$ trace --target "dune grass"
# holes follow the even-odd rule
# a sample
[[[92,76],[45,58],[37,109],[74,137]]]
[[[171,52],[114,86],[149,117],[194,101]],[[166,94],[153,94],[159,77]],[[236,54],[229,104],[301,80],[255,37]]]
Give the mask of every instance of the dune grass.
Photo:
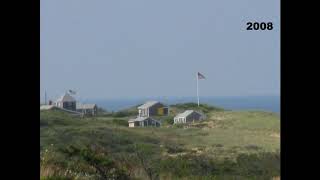
[[[218,108],[202,106],[208,118],[204,121],[187,126],[163,126],[159,128],[127,128],[127,121],[130,116],[110,116],[83,118],[71,116],[65,113],[56,111],[40,111],[40,157],[47,160],[40,160],[42,179],[74,179],[78,177],[82,179],[96,179],[103,178],[104,174],[98,172],[106,172],[128,179],[269,179],[280,176],[280,117],[276,114],[267,112],[251,111],[224,111]],[[94,152],[91,154],[104,154],[91,157],[95,160],[103,159],[110,164],[99,163],[95,166],[89,163],[93,161],[82,153],[75,154],[71,157],[64,152],[70,152],[70,147],[76,148],[81,152]],[[173,109],[177,113],[185,108],[189,109],[192,104],[176,105]],[[103,171],[96,170],[101,168]]]

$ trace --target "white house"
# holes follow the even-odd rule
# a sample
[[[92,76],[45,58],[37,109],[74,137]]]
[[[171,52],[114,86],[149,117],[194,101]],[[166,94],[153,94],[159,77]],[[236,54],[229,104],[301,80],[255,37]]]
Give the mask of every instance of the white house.
[[[183,123],[191,123],[196,121],[200,121],[205,119],[205,116],[203,114],[193,110],[187,110],[184,112],[179,114],[174,117],[174,124]]]

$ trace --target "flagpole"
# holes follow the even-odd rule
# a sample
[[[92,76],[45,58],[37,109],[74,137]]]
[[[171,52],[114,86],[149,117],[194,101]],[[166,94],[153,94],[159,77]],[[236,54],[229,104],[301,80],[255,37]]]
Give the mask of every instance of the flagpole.
[[[45,89],[45,105],[47,105],[47,94]]]
[[[198,73],[196,74],[197,84],[197,94],[198,106],[199,108],[199,94],[198,81],[199,77],[198,79]]]

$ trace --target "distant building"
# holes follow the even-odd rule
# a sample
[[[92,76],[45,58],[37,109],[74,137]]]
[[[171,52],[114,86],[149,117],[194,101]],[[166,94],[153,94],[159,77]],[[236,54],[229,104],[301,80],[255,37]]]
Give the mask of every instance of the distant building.
[[[66,109],[72,111],[76,111],[76,101],[70,94],[66,93],[58,99],[54,104],[56,106],[60,108]]]
[[[97,113],[97,105],[95,104],[83,104],[77,103],[76,106],[76,111],[85,114],[83,115],[88,115],[95,116]]]
[[[157,116],[168,115],[168,107],[167,107],[161,103],[157,101],[149,101],[144,104],[138,107],[138,117],[144,117]]]
[[[183,123],[189,123],[197,121],[200,121],[206,118],[205,117],[203,114],[193,110],[187,110],[184,112],[179,114],[174,117],[174,124]]]
[[[147,127],[149,126],[158,127],[162,124],[159,121],[154,119],[150,117],[138,117],[134,119],[131,119],[128,121],[129,125],[129,127]]]

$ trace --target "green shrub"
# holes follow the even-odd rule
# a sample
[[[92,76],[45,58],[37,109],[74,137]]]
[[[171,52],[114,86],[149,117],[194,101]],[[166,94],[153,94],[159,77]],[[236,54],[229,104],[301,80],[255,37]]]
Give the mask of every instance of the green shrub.
[[[278,154],[274,153],[261,153],[259,154],[240,154],[235,161],[228,158],[220,159],[214,159],[205,155],[193,155],[191,154],[183,155],[171,158],[171,157],[166,158],[161,160],[161,172],[167,173],[176,178],[184,178],[193,179],[189,177],[208,177],[213,176],[220,177],[224,177],[227,175],[228,179],[270,179],[280,175],[280,158]]]
[[[162,121],[164,125],[170,125],[174,124],[174,116],[168,116],[162,119],[164,120]]]
[[[186,125],[182,124],[174,124],[174,127],[178,128],[182,128]]]
[[[120,119],[114,119],[113,118],[112,123],[120,126],[128,126],[128,121]]]
[[[139,164],[143,169],[148,176],[149,179],[151,180],[155,179],[159,179],[160,168],[159,164],[160,160],[160,158],[158,155],[160,152],[158,147],[148,144],[135,144],[135,151],[134,151]]]
[[[182,104],[177,104],[170,106],[172,107],[184,110],[191,109],[201,111],[205,113],[208,113],[210,111],[223,111],[223,108],[218,107],[209,105],[207,104],[200,104],[199,107],[197,103],[184,103]]]
[[[75,178],[62,176],[54,175],[53,176],[41,177],[40,176],[40,180],[72,180]]]
[[[169,142],[164,145],[164,146],[167,150],[167,152],[172,154],[175,153],[179,153],[184,152],[184,149],[180,146],[174,143],[169,143]]]
[[[237,169],[239,174],[245,176],[249,177],[256,176],[270,177],[279,176],[280,174],[280,155],[276,153],[264,152],[265,153],[253,154],[242,154],[237,157]]]
[[[86,148],[79,148],[75,146],[71,145],[64,149],[62,149],[62,153],[63,152],[69,157],[79,159],[86,163],[88,165],[95,169],[96,173],[103,179],[128,179],[128,177],[125,171],[120,167],[118,167],[114,160],[113,160],[108,156],[106,151],[102,148],[98,146],[86,146]]]

